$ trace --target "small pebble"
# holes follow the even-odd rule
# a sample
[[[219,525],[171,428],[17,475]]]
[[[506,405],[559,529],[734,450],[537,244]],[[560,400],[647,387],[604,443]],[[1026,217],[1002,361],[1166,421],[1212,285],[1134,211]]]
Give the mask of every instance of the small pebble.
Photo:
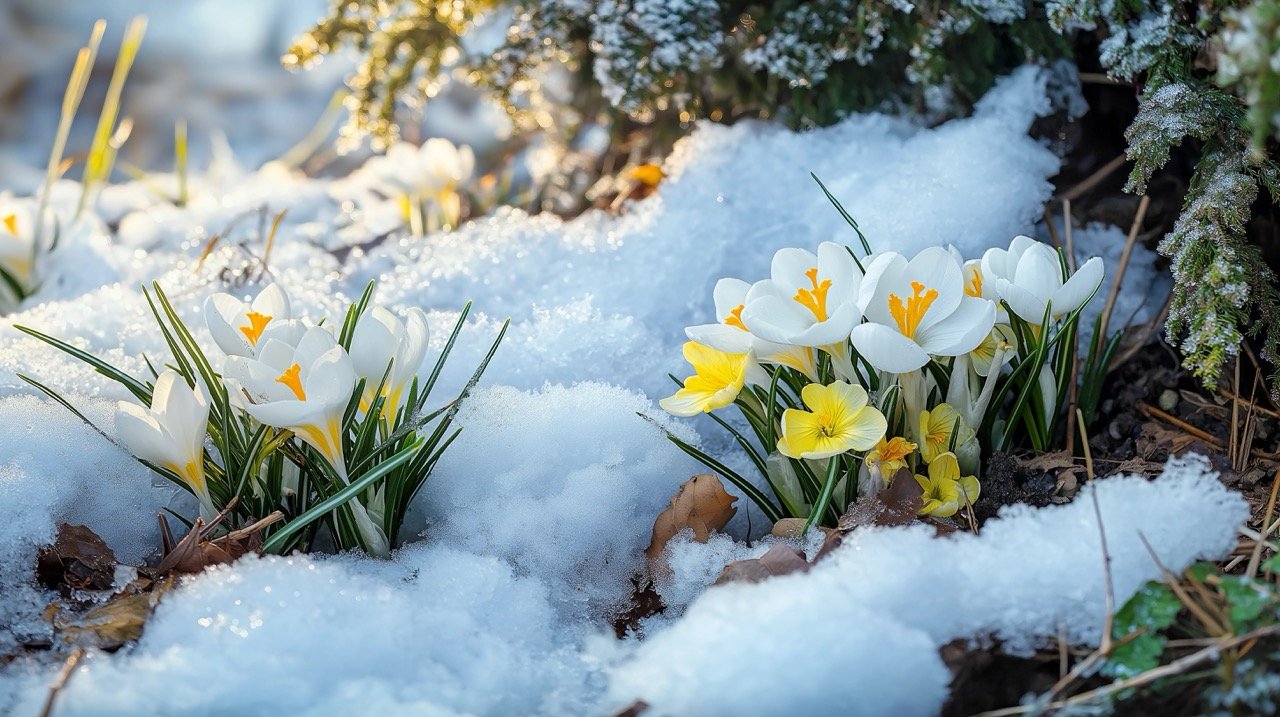
[[[1170,389],[1166,389],[1161,394],[1158,401],[1159,407],[1166,412],[1170,412],[1174,410],[1178,404],[1179,400],[1178,394],[1174,391]]]

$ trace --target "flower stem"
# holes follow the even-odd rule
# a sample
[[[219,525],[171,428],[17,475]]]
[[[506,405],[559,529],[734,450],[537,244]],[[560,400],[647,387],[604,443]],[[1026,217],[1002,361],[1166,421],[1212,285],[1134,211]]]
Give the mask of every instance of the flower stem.
[[[817,500],[814,505],[806,522],[802,535],[807,534],[809,530],[821,520],[829,505],[839,474],[840,456],[836,455],[831,458],[828,467],[828,471]]]

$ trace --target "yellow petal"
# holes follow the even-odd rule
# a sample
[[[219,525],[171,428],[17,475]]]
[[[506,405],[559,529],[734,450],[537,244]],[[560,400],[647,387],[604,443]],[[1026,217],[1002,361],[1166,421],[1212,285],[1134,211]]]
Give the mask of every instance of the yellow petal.
[[[946,452],[938,455],[929,463],[929,476],[932,481],[954,483],[960,479],[960,472],[957,458],[954,453]]]
[[[807,457],[821,450],[822,426],[816,414],[796,409],[786,409],[782,417],[782,436],[778,444],[778,451],[789,458]]]

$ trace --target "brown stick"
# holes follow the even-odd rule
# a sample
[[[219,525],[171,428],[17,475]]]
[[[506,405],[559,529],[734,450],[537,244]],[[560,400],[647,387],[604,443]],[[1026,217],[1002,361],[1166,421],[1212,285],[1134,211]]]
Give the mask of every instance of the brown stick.
[[[1045,704],[1026,705],[981,713],[975,717],[1011,717],[1035,712],[1039,713],[1087,703],[1127,690],[1145,685],[1162,678],[1180,674],[1219,655],[1222,651],[1260,638],[1280,633],[1280,624],[1271,624],[1236,637],[1217,640],[1209,646],[1162,666],[1147,671],[1128,679],[1119,681],[1066,699]]]
[[[39,717],[50,717],[57,697],[61,690],[65,687],[79,662],[85,654],[84,648],[78,646],[66,660],[51,686],[45,703]]]
[[[1105,530],[1098,500],[1096,486],[1091,492],[1092,501],[1098,528],[1101,548],[1103,556],[1105,600],[1104,628],[1098,652],[1105,656],[1110,654],[1112,647],[1112,633],[1114,625],[1114,615],[1115,601],[1111,567],[1111,557],[1108,549]]]
[[[1280,490],[1280,469],[1277,470],[1273,478],[1273,485],[1267,505],[1263,515],[1260,534],[1252,551],[1246,574],[1251,579],[1255,579],[1267,537],[1275,528],[1276,524],[1270,522]]]
[[[1220,451],[1225,450],[1221,440],[1202,430],[1154,406],[1140,401],[1137,405],[1140,412],[1150,418],[1154,418],[1168,423],[1201,440]],[[1280,460],[1280,454],[1274,453],[1268,453],[1259,449],[1251,449],[1250,455],[1272,461]]]
[[[1055,227],[1052,214],[1048,205],[1043,208],[1043,217],[1050,236],[1051,241],[1055,249],[1061,249],[1062,245]]]
[[[1090,190],[1108,176],[1124,165],[1128,160],[1127,155],[1121,154],[1113,159],[1080,182],[1063,193],[1060,198],[1074,200]]]
[[[1121,255],[1108,297],[1101,315],[1099,346],[1105,346],[1109,321],[1120,290],[1122,281],[1127,269],[1130,259],[1132,250],[1148,209],[1150,200],[1145,194],[1141,199],[1136,213],[1128,234],[1126,243]]]
[[[1069,270],[1073,273],[1076,271],[1076,262],[1073,241],[1072,227],[1073,223],[1071,211],[1071,199],[1063,199],[1062,203],[1063,211],[1065,253]]]
[[[1078,74],[1079,79],[1082,83],[1097,84],[1103,84],[1121,86],[1130,86],[1130,83],[1115,78],[1103,73],[1082,72]]]

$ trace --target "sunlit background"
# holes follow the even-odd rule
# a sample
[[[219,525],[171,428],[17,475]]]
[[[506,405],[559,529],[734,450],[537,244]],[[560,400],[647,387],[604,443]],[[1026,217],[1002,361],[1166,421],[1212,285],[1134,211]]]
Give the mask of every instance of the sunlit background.
[[[132,130],[120,151],[115,177],[126,180],[132,171],[172,171],[175,123],[185,120],[189,129],[191,166],[196,170],[207,165],[216,147],[229,146],[238,165],[249,169],[285,154],[305,139],[313,140],[319,159],[311,167],[329,173],[349,168],[366,153],[357,150],[351,157],[337,157],[331,146],[342,113],[329,110],[353,63],[347,57],[332,57],[305,72],[287,71],[279,60],[291,41],[324,14],[328,2],[319,0],[115,0],[106,3],[87,0],[6,0],[0,9],[0,188],[26,194],[39,186],[54,138],[63,94],[79,48],[87,42],[95,20],[104,19],[108,26],[66,151],[69,159],[81,158],[89,145],[126,27],[135,16],[147,18],[145,37],[124,91],[120,117],[132,119]],[[442,136],[486,150],[505,134],[506,119],[498,109],[481,104],[473,93],[455,85],[405,128],[406,137]],[[79,176],[73,164],[66,176]]]

